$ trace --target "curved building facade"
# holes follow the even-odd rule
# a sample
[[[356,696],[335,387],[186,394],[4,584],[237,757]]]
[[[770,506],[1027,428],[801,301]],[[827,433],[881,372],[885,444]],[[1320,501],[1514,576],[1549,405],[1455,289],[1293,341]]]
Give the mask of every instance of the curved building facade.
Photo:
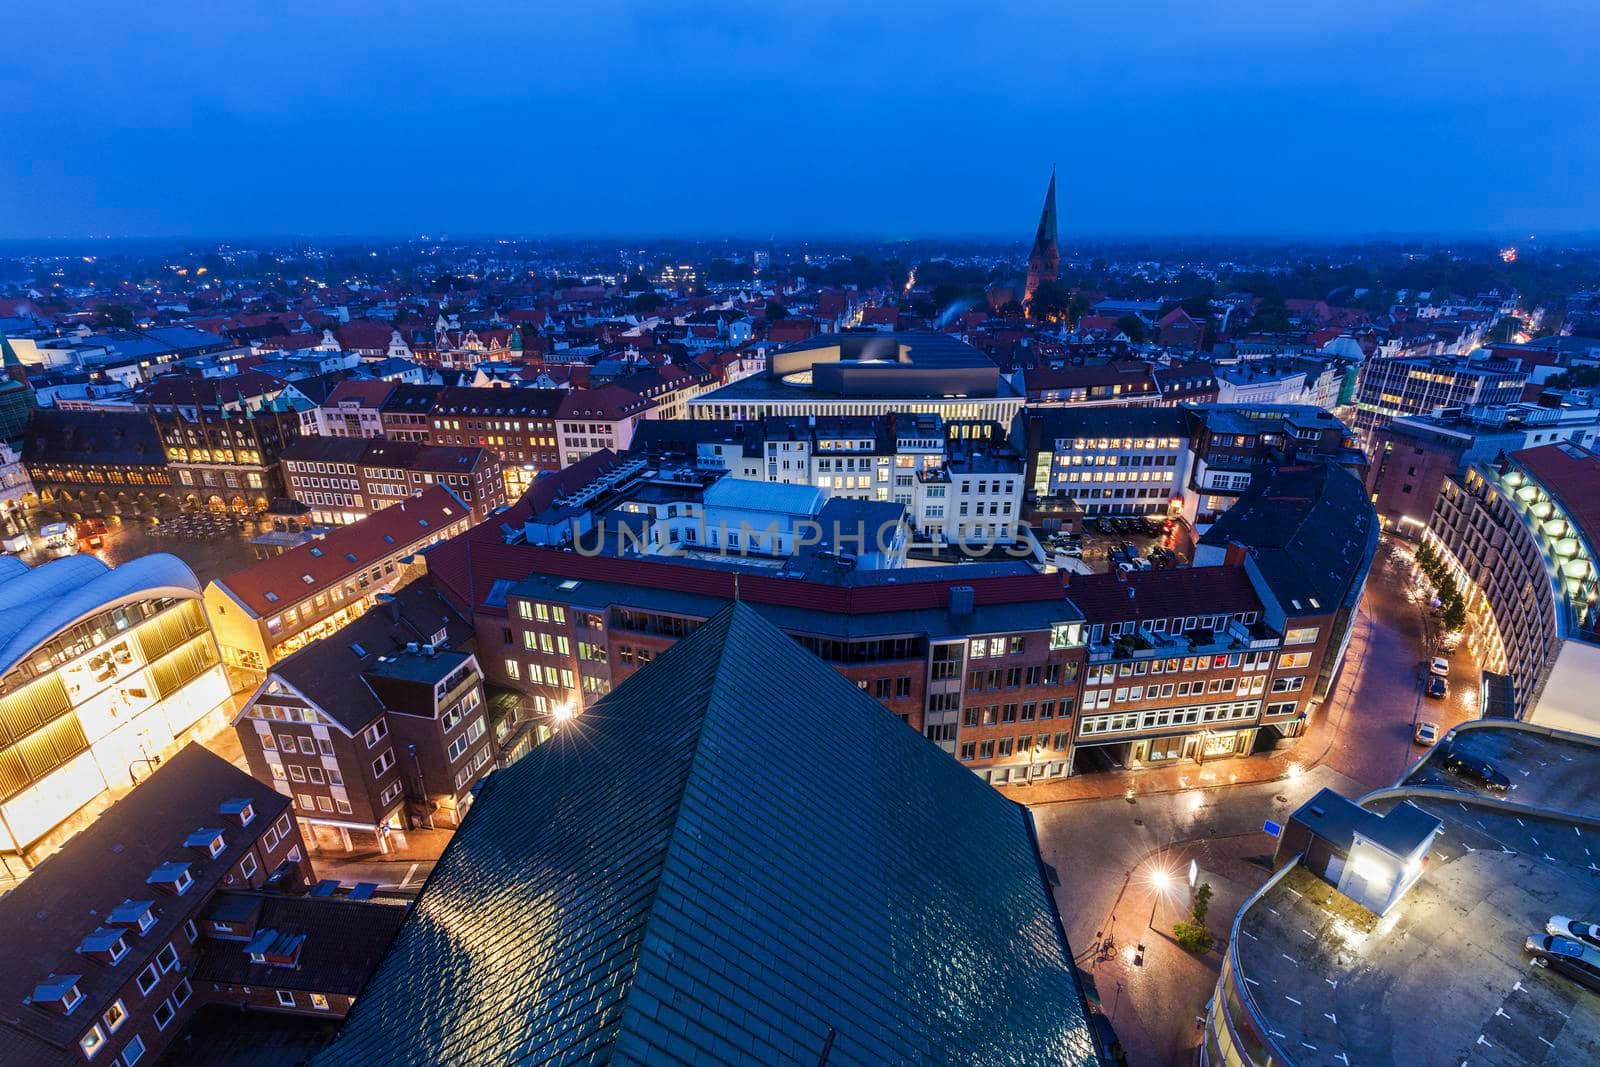
[[[191,570],[175,556],[155,553],[113,568],[92,555],[70,556],[32,568],[11,557],[0,560],[0,852],[22,852],[102,794],[130,786],[209,721],[220,729],[223,716],[207,717],[225,703],[230,692],[201,600],[201,587]]]
[[[1600,592],[1595,565],[1600,539],[1600,455],[1572,444],[1555,444],[1509,453],[1492,462],[1472,463],[1461,477],[1444,481],[1425,540],[1451,564],[1469,610],[1468,642],[1485,669],[1510,676],[1513,687],[1513,713],[1559,727],[1595,733],[1600,726],[1591,695],[1600,680]]]

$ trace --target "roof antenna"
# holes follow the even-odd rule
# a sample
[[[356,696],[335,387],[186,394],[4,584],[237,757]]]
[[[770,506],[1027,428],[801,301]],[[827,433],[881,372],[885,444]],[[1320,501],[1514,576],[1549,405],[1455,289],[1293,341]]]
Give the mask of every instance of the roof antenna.
[[[737,604],[740,600],[740,576],[738,572],[735,572],[734,577],[734,599]]]

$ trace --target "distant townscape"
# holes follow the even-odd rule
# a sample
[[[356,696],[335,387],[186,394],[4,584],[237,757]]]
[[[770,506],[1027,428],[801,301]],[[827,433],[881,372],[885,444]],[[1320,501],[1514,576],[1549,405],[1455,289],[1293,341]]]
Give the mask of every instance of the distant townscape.
[[[1600,761],[1600,249],[1551,244],[1076,243],[1052,172],[1030,242],[550,241],[429,236],[386,241],[37,244],[0,250],[0,949],[0,1064],[262,1063],[1332,1064],[1600,1061],[1600,906],[1586,778]],[[1025,238],[1037,200],[1015,211]]]

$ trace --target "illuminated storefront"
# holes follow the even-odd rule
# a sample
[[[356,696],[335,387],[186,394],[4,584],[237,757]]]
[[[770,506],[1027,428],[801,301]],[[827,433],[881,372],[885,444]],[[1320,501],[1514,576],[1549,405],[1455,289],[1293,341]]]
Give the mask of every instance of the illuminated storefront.
[[[207,732],[205,719],[227,701],[229,689],[201,603],[199,584],[186,566],[174,557],[162,554],[138,558],[114,570],[93,556],[73,556],[30,569],[19,562],[0,571],[0,763],[0,852],[25,849],[104,791],[126,787],[145,776],[191,734]],[[210,727],[224,725],[218,715]]]

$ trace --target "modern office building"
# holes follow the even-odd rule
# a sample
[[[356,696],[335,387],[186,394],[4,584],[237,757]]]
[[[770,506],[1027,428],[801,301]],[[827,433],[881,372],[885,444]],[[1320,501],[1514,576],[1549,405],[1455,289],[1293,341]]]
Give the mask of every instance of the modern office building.
[[[1070,525],[1081,517],[1118,516],[1168,517],[1180,514],[1190,477],[1192,420],[1181,408],[1148,405],[1123,408],[1084,406],[1029,411],[1019,423],[1029,474],[1029,514],[1043,527]]]
[[[1449,409],[1430,415],[1398,417],[1369,435],[1370,462],[1366,484],[1384,527],[1416,539],[1427,526],[1445,479],[1463,474],[1468,463],[1494,459],[1500,452],[1514,452],[1548,443],[1566,442],[1592,449],[1600,438],[1600,412],[1593,408],[1551,407],[1522,403],[1497,408]]]
[[[317,1064],[533,1062],[939,1064],[1091,1065],[1100,1062],[1088,1011],[1028,810],[992,792],[743,603],[726,608],[519,762],[490,778],[338,1037]]]
[[[466,530],[471,524],[470,508],[446,486],[436,484],[418,496],[409,497],[362,520],[333,529],[287,551],[210,582],[205,588],[205,606],[225,662],[259,672],[308,643],[330,636],[366,611],[380,594],[392,592],[424,571],[421,550]]]
[[[985,354],[957,338],[945,334],[861,332],[823,335],[769,352],[767,372],[736,381],[688,401],[689,418],[746,422],[768,417],[867,416],[900,413],[935,413],[948,421],[967,420],[993,421],[1008,426],[1023,406],[1023,395]]]
[[[173,555],[157,554],[134,559],[114,569],[92,555],[68,556],[31,569],[14,557],[0,558],[0,754],[0,852],[22,852],[88,804],[109,799],[145,777],[190,738],[208,736],[219,728],[229,690],[201,600],[201,587],[190,569]]]
[[[832,497],[902,504],[918,539],[936,546],[959,540],[971,543],[1014,542],[1022,510],[1023,471],[1021,459],[998,423],[946,423],[938,416],[925,414],[791,419],[770,418],[744,423],[703,420],[651,421],[641,424],[633,448],[660,470],[683,466],[709,471],[725,470],[735,479],[814,486]]]
[[[1431,413],[1437,409],[1508,405],[1520,401],[1528,375],[1517,363],[1490,358],[1474,359],[1455,357],[1374,358],[1362,364],[1355,400],[1355,429],[1366,435],[1399,417]]]
[[[1462,474],[1444,480],[1423,542],[1441,553],[1459,584],[1468,609],[1467,643],[1485,670],[1511,677],[1511,714],[1548,725],[1600,734],[1600,706],[1594,698],[1600,687],[1600,586],[1595,569],[1600,550],[1600,454],[1568,443],[1542,445],[1472,462]]]

